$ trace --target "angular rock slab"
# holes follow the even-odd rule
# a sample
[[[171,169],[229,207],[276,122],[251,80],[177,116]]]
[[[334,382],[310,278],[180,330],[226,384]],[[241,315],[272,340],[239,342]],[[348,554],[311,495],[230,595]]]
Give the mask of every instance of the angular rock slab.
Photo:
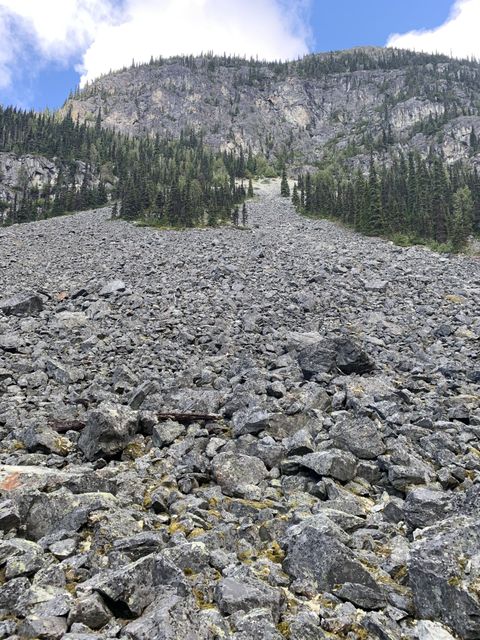
[[[317,343],[308,346],[301,350],[298,356],[298,362],[305,378],[309,379],[318,374],[327,373],[342,373],[346,375],[368,373],[374,369],[374,364],[366,353],[354,342],[350,338],[342,337],[343,338],[325,339]]]
[[[283,565],[284,570],[295,579],[314,583],[319,591],[332,591],[335,587],[350,584],[360,585],[370,589],[370,598],[374,592],[381,598],[382,589],[368,570],[362,565],[354,552],[346,546],[345,541],[349,538],[340,528],[323,516],[313,516],[294,526],[287,533],[287,555]]]
[[[335,447],[349,451],[354,455],[362,459],[373,460],[385,452],[386,448],[377,425],[367,417],[353,417],[346,415],[341,418],[330,430],[329,435],[332,439]]]
[[[183,595],[185,591],[185,579],[183,573],[160,553],[146,556],[117,570],[100,573],[81,585],[77,591],[82,595],[87,595],[93,592],[97,592],[106,599],[109,608],[124,614],[120,617],[138,617],[156,598],[159,590],[164,587],[170,587]]]
[[[263,462],[258,458],[241,454],[225,452],[217,455],[212,461],[212,469],[215,480],[220,486],[225,494],[237,497],[243,497],[245,493],[244,489],[250,485],[257,485],[267,477],[268,471]]]
[[[345,482],[352,480],[355,476],[357,468],[357,460],[351,453],[337,449],[330,449],[325,451],[310,453],[299,458],[299,463],[304,467],[312,471],[320,476],[328,476],[339,480]]]
[[[426,528],[412,546],[409,563],[409,583],[413,593],[416,617],[442,622],[453,629],[464,640],[474,640],[480,638],[480,569],[478,558],[480,551],[480,519],[460,516],[447,519],[437,525]]]
[[[12,297],[0,300],[0,312],[2,312],[6,315],[27,316],[33,315],[43,310],[43,301],[39,296],[33,293],[19,293]]]
[[[138,414],[127,407],[104,401],[97,409],[90,412],[88,418],[86,427],[82,432],[78,442],[79,447],[89,461],[102,456],[111,457],[121,452],[137,432],[139,424]]]

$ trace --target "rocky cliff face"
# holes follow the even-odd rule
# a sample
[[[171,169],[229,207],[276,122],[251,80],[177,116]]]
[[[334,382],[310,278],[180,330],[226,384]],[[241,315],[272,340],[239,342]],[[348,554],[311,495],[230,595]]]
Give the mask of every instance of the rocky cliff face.
[[[472,157],[469,141],[472,128],[480,134],[480,120],[477,107],[480,94],[480,65],[411,53],[378,49],[362,50],[319,55],[288,64],[266,64],[220,58],[189,58],[161,61],[120,71],[103,77],[66,102],[64,110],[71,109],[74,118],[94,121],[100,115],[103,125],[136,135],[153,134],[178,136],[183,128],[190,127],[203,130],[207,141],[217,148],[251,148],[253,152],[286,157],[292,164],[314,163],[330,155],[361,160],[363,156],[413,148],[425,154],[432,147],[443,152],[449,161]]]
[[[0,223],[2,219],[2,210],[12,202],[16,193],[21,194],[25,188],[30,189],[38,189],[40,193],[48,186],[55,186],[62,168],[62,162],[57,159],[49,159],[43,156],[27,154],[22,155],[6,152],[0,152],[0,200],[2,204],[0,208]],[[86,163],[77,160],[73,165],[74,173],[69,173],[70,181],[74,178],[76,188],[80,190],[87,168]],[[88,186],[96,186],[99,178],[94,176],[88,180]]]

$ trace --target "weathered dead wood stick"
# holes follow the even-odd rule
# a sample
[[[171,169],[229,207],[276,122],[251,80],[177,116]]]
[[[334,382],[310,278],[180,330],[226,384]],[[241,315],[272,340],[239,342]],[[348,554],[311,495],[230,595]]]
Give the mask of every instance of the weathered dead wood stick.
[[[193,413],[171,412],[162,412],[156,414],[157,418],[161,421],[171,420],[183,423],[183,422],[206,421],[218,421],[222,419],[222,416],[215,414]]]

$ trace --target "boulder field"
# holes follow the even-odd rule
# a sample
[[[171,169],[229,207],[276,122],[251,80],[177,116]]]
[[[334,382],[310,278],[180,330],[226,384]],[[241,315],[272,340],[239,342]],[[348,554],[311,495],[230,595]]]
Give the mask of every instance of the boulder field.
[[[480,261],[466,256],[440,255],[422,247],[401,248],[381,239],[362,237],[329,222],[299,217],[274,182],[256,185],[256,198],[248,203],[248,227],[162,231],[111,220],[109,208],[0,230],[0,638],[164,640],[365,640],[473,640],[480,637]]]

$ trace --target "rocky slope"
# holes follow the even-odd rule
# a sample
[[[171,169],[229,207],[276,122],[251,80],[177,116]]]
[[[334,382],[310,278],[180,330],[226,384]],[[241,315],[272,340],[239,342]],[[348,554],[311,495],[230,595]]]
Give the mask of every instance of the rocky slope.
[[[378,239],[358,237],[327,222],[299,218],[274,186],[261,185],[259,198],[250,205],[250,230],[222,229],[162,232],[108,220],[108,210],[0,229],[0,421],[1,637],[91,640],[95,638],[154,639],[317,640],[324,639],[439,640],[480,637],[480,480],[478,364],[480,264],[466,257],[441,256],[421,248],[401,249]]]
[[[301,61],[278,65],[217,58],[192,58],[165,60],[124,70],[102,77],[67,101],[64,112],[71,108],[73,117],[95,123],[99,115],[103,125],[136,135],[154,134],[178,136],[184,127],[202,128],[208,142],[218,148],[251,148],[254,153],[285,158],[294,166],[314,163],[326,157],[356,158],[356,162],[367,163],[371,153],[383,155],[394,151],[414,149],[426,155],[431,147],[442,152],[449,161],[471,158],[470,135],[472,128],[480,136],[480,68],[478,64],[460,62],[441,57],[372,48],[312,56]]]

